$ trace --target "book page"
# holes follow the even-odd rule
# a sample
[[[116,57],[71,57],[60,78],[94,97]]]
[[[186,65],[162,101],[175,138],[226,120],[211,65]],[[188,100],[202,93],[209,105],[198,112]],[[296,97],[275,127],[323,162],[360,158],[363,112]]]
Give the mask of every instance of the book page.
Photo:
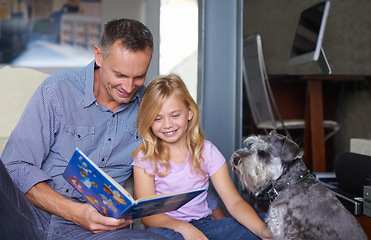
[[[118,218],[127,208],[128,210],[134,201],[133,197],[119,184],[111,177],[90,160],[89,158],[78,149],[76,149],[71,159],[62,176],[94,207],[103,215]]]

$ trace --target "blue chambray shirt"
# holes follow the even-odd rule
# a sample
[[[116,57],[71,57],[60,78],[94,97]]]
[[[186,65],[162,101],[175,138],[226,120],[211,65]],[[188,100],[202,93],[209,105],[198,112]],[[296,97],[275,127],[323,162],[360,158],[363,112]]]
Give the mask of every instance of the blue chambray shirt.
[[[94,96],[93,89],[95,61],[80,69],[59,71],[47,78],[38,88],[30,100],[10,137],[1,157],[11,177],[21,191],[25,193],[36,184],[45,180],[50,186],[63,195],[84,201],[83,197],[61,176],[64,171],[74,151],[78,147],[100,167],[123,186],[132,171],[132,152],[139,144],[141,140],[137,131],[136,117],[145,87],[143,86],[139,89],[128,104],[123,104],[114,112],[99,104]]]

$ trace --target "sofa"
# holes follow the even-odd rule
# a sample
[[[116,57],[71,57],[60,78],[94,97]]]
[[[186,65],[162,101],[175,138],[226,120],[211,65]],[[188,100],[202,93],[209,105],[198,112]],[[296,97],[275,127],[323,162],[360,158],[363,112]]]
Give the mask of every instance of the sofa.
[[[36,89],[45,78],[48,77],[48,74],[27,68],[15,68],[8,66],[0,68],[0,139],[0,152],[1,154],[12,131],[16,125],[26,105]]]

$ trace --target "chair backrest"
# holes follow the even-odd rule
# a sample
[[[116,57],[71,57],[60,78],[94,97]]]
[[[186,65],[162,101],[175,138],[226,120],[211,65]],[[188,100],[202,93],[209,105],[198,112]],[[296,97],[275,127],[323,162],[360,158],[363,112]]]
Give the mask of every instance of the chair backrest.
[[[276,128],[276,124],[274,114],[271,102],[269,93],[270,89],[266,86],[269,84],[265,66],[264,58],[263,54],[261,38],[259,34],[257,34],[244,39],[244,51],[243,55],[244,59],[243,69],[244,81],[248,99],[249,104],[255,125],[258,126],[263,123],[270,123]]]
[[[21,115],[29,100],[37,88],[45,78],[50,75],[28,68],[17,68],[6,66],[0,69],[0,117],[0,156],[10,135],[17,123]]]

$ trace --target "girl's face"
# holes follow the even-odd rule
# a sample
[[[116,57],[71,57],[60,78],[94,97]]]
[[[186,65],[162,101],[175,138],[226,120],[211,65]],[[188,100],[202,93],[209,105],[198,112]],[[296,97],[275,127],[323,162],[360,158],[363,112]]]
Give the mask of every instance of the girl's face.
[[[165,101],[163,106],[161,110],[152,124],[151,128],[154,134],[159,138],[171,145],[174,144],[178,144],[183,142],[185,138],[188,126],[188,121],[192,119],[194,113],[181,101],[170,95]]]

